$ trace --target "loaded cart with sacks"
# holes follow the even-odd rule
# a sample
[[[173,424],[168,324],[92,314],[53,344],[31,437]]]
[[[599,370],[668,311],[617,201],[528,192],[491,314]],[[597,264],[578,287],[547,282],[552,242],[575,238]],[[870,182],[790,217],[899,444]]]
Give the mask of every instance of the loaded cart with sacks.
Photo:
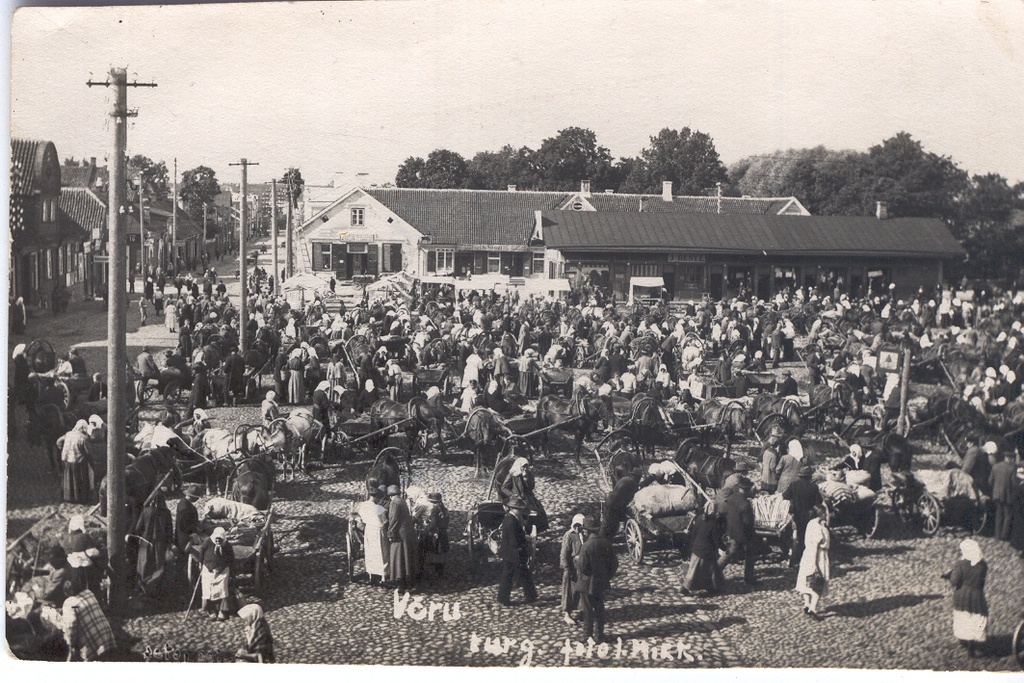
[[[639,489],[628,507],[625,525],[625,537],[628,555],[638,564],[642,564],[646,555],[655,549],[676,548],[686,558],[689,551],[689,533],[697,513],[709,498],[700,486],[675,462],[667,460],[650,466],[649,473],[655,477],[655,481]]]

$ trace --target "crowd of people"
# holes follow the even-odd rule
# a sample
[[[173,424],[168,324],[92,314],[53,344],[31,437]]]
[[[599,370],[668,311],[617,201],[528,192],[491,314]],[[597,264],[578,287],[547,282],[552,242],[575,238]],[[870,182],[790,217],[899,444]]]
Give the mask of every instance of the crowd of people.
[[[547,373],[574,367],[571,396],[606,400],[649,395],[670,411],[695,412],[709,395],[746,398],[756,376],[778,371],[771,392],[799,398],[817,385],[843,383],[852,390],[851,418],[878,413],[880,430],[892,429],[901,410],[899,368],[885,365],[887,351],[912,351],[914,359],[960,358],[963,377],[955,392],[984,422],[1001,427],[1005,436],[983,433],[957,463],[993,503],[996,536],[1024,554],[1024,499],[1021,464],[1024,297],[999,290],[964,292],[945,287],[899,299],[892,288],[860,297],[814,288],[787,289],[764,301],[750,295],[671,308],[664,304],[617,306],[594,288],[577,289],[564,300],[432,285],[349,307],[318,297],[299,307],[274,294],[273,277],[257,267],[249,277],[251,314],[242,322],[223,283],[211,269],[198,277],[148,277],[139,306],[145,325],[149,307],[179,342],[158,359],[145,347],[125,376],[139,401],[151,381],[191,387],[188,415],[209,405],[260,401],[265,425],[280,417],[283,406],[309,405],[328,435],[344,420],[360,417],[380,398],[407,400],[420,390],[428,400],[447,399],[452,410],[465,416],[482,407],[506,417],[532,409]],[[725,568],[740,563],[745,584],[756,587],[757,538],[751,500],[756,493],[777,494],[788,502],[796,534],[788,559],[807,617],[820,620],[820,600],[827,594],[832,537],[814,465],[797,436],[775,426],[766,436],[758,463],[738,462],[711,497],[695,513],[683,583],[684,593],[725,591]],[[584,638],[605,636],[604,598],[618,570],[613,542],[632,499],[653,475],[638,469],[619,478],[607,498],[600,521],[574,516],[561,544],[561,613],[567,624],[583,620]],[[408,589],[423,576],[423,521],[416,501],[443,508],[440,494],[411,496],[396,486],[383,486],[355,508],[364,531],[366,570],[374,584]],[[516,463],[500,495],[508,511],[501,523],[497,601],[508,606],[517,582],[527,603],[537,599],[528,538],[530,526],[549,527],[527,466]],[[63,494],[67,502],[92,502],[103,461],[105,424],[96,417],[76,424],[61,442]],[[956,591],[954,634],[974,651],[983,630],[985,563],[975,541],[967,540],[949,579]],[[234,613],[224,573],[231,563],[231,546],[216,530],[201,546],[203,600],[216,619]],[[868,489],[882,489],[882,457],[855,443],[837,468],[864,472]],[[243,608],[254,656],[272,662],[272,639],[262,610],[251,604]],[[61,377],[91,378],[90,396],[102,397],[102,377],[91,377],[73,351],[55,371]],[[446,368],[454,386],[442,397],[442,387],[420,387],[408,379],[425,368]],[[194,516],[186,505],[175,514],[173,536],[189,535]],[[807,383],[801,388],[787,364],[800,360],[807,370]],[[272,376],[273,390],[257,397],[260,372]],[[239,354],[243,336],[250,353]],[[808,342],[798,351],[798,336]]]

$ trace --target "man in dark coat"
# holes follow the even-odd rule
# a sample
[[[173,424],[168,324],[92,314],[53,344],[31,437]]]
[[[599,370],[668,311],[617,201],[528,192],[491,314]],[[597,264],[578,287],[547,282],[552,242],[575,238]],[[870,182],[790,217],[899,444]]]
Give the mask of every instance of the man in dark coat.
[[[1018,496],[1020,485],[1016,477],[1017,464],[1010,458],[1003,458],[998,454],[993,456],[998,461],[992,466],[989,478],[989,483],[991,487],[993,503],[995,507],[995,516],[994,537],[1000,540],[1009,541],[1013,511],[1012,507]]]
[[[619,478],[606,500],[606,513],[603,525],[608,527],[614,535],[617,531],[619,526],[626,518],[626,511],[634,496],[639,489],[641,476],[638,468]]]
[[[392,485],[386,490],[390,500],[387,513],[387,534],[389,542],[390,555],[387,570],[387,579],[391,584],[405,588],[410,588],[419,571],[417,559],[418,539],[411,511],[398,486]]]
[[[198,511],[194,503],[200,499],[202,494],[202,487],[196,484],[190,484],[183,488],[183,497],[177,504],[175,512],[175,545],[183,554],[191,543],[191,536],[200,531]]]
[[[224,373],[226,376],[226,388],[224,400],[226,406],[228,403],[228,393],[232,398],[232,404],[236,403],[239,396],[244,399],[245,389],[245,363],[237,348],[233,347],[224,362]]]
[[[742,558],[744,562],[744,582],[750,586],[758,583],[754,573],[755,556],[753,545],[756,539],[753,511],[748,496],[752,488],[752,482],[745,477],[737,489],[725,500],[723,511],[726,521],[726,554],[719,559],[718,564],[722,570],[732,561]]]
[[[602,526],[599,532],[591,537],[584,543],[576,562],[578,577],[576,586],[583,609],[584,617],[584,640],[593,637],[599,643],[604,640],[605,617],[604,598],[618,567],[617,558],[610,540],[612,532],[608,526]]]
[[[793,396],[798,396],[799,392],[797,381],[792,377],[792,373],[789,369],[782,371],[783,379],[778,386],[778,396],[782,397]]]
[[[800,470],[799,478],[792,483],[782,495],[784,499],[790,501],[790,513],[793,518],[796,529],[796,538],[790,556],[790,567],[795,568],[799,566],[804,548],[804,536],[806,527],[812,516],[812,511],[815,506],[823,504],[822,497],[818,486],[811,481],[814,470],[809,466],[805,466]]]
[[[508,511],[501,524],[501,542],[498,554],[502,564],[497,597],[499,603],[505,606],[511,606],[510,600],[513,581],[518,578],[527,603],[533,602],[538,598],[528,563],[528,547],[524,525],[525,519],[529,508],[523,499],[516,497],[509,500],[507,505]]]

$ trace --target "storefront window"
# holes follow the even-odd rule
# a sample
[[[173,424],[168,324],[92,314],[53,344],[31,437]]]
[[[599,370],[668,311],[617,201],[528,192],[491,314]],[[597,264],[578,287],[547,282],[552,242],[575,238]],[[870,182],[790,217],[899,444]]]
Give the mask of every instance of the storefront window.
[[[531,272],[534,274],[544,274],[544,269],[545,259],[544,252],[534,252],[532,256],[532,263]]]
[[[501,269],[501,262],[500,253],[494,252],[489,252],[487,258],[487,273],[499,273]]]
[[[321,254],[321,263],[320,270],[332,270],[332,244],[320,244]]]

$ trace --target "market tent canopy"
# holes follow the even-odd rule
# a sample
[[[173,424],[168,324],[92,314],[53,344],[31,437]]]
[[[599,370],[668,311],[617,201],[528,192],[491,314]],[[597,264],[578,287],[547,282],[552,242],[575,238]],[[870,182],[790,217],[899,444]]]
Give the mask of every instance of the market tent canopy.
[[[497,285],[508,285],[510,279],[508,275],[496,273],[488,273],[490,274],[477,275],[467,280],[453,280],[456,290],[489,290],[493,288]]]
[[[286,292],[304,290],[321,291],[329,289],[328,283],[316,276],[310,273],[301,273],[283,281],[281,284],[282,291]]]
[[[664,281],[662,277],[631,277],[630,282],[629,297],[628,302],[630,305],[634,302],[635,289],[639,288],[644,289],[659,289],[658,295],[660,299],[660,291],[664,286]]]
[[[420,278],[421,284],[454,284],[455,281],[453,277],[447,276],[424,276]]]

